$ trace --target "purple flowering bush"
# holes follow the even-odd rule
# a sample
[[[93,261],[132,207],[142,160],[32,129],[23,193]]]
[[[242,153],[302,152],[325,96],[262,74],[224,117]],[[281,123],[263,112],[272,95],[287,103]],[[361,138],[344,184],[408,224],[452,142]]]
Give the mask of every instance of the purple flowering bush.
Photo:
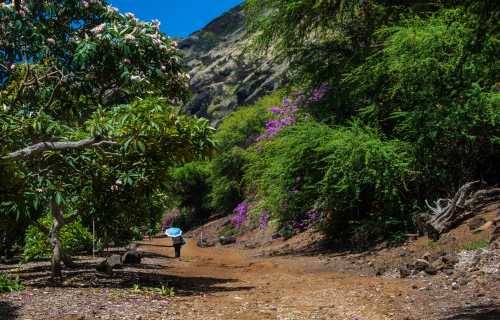
[[[259,217],[259,228],[262,230],[267,228],[269,223],[270,216],[268,212],[268,211],[263,210],[265,211],[262,211]]]
[[[281,106],[273,106],[270,110],[274,117],[266,122],[265,132],[261,135],[257,137],[257,141],[269,140],[285,128],[296,124],[298,120],[298,114],[299,110],[304,109],[315,103],[321,102],[330,88],[325,84],[312,90],[308,96],[301,92],[297,92],[293,93],[288,97],[282,100]]]
[[[249,207],[247,203],[245,202],[241,202],[234,210],[235,213],[236,211],[236,215],[231,218],[230,220],[235,227],[235,228],[240,229],[241,229],[242,225],[248,220],[248,213]]]
[[[405,185],[413,179],[413,157],[407,145],[398,141],[384,141],[375,133],[355,125],[349,128],[333,128],[308,119],[285,129],[278,135],[262,144],[263,151],[249,152],[249,164],[246,168],[244,180],[249,190],[255,192],[260,207],[266,208],[278,219],[279,225],[288,234],[318,226],[333,237],[341,237],[351,235],[354,225],[348,221],[363,221],[377,214],[383,216],[383,221],[403,221],[405,217],[399,216],[404,210]],[[395,226],[380,225],[379,229],[372,229],[380,234],[391,231],[387,229]],[[328,212],[327,218],[324,212]]]

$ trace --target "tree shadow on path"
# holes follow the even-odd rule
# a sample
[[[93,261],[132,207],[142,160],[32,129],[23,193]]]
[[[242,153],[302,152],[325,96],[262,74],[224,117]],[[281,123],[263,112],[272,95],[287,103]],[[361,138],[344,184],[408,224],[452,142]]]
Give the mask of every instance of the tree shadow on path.
[[[452,309],[447,313],[453,314],[441,320],[500,320],[500,304],[489,304],[487,305],[479,305],[457,308]]]
[[[0,319],[5,320],[12,320],[17,319],[18,315],[18,311],[19,307],[14,305],[10,302],[2,301],[0,301]]]
[[[63,274],[63,283],[53,283],[50,278],[50,265],[38,266],[31,268],[25,269],[18,273],[21,279],[28,287],[41,288],[48,288],[46,287],[80,289],[84,288],[131,289],[136,285],[145,288],[152,288],[171,287],[175,288],[177,296],[188,296],[199,295],[222,292],[234,292],[251,290],[255,287],[249,286],[242,286],[238,284],[239,280],[236,279],[200,276],[184,276],[168,274],[168,267],[164,266],[146,264],[142,265],[128,266],[122,269],[116,269],[111,277],[100,274],[95,271],[95,263],[83,262],[77,264],[76,269],[64,269]]]

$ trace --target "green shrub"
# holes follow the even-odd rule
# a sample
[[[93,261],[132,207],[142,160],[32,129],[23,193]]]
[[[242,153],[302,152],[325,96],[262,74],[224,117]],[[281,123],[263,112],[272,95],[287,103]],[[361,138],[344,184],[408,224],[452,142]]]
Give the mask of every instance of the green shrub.
[[[76,221],[63,227],[60,234],[60,238],[63,248],[67,253],[72,254],[91,251],[92,247],[92,235],[88,229],[82,224],[81,220]],[[24,262],[50,257],[52,253],[52,247],[48,239],[48,235],[43,233],[35,226],[30,226],[26,233],[24,250],[22,256]],[[50,228],[52,221],[51,217],[47,215],[37,221],[44,226]]]
[[[484,240],[480,240],[467,243],[462,246],[463,249],[466,250],[475,250],[487,248],[489,244],[489,241],[486,239],[482,239]]]
[[[182,214],[178,217],[177,222],[181,224],[183,228],[188,229],[203,223],[207,220],[210,214],[207,197],[209,190],[209,181],[208,183],[209,173],[208,162],[197,161],[188,163],[171,171],[170,175],[172,182],[168,189],[173,196],[173,201],[178,207],[182,208]]]
[[[246,164],[245,151],[239,147],[234,147],[229,150],[221,153],[211,161],[211,173],[210,180],[211,190],[209,195],[210,207],[214,212],[223,213],[231,213],[238,203],[240,203],[243,199],[243,187],[241,181],[243,174],[243,169]]]
[[[466,181],[483,179],[491,183],[499,182],[500,176],[496,165],[500,160],[498,138],[500,134],[500,94],[497,83],[500,66],[498,62],[499,44],[498,29],[490,33],[478,29],[476,16],[467,14],[463,9],[443,10],[425,19],[412,16],[396,26],[382,28],[378,33],[384,46],[345,79],[344,86],[352,88],[352,100],[355,108],[361,109],[362,117],[369,123],[384,130],[386,134],[415,144],[419,170],[429,173],[420,194],[424,197],[435,196],[436,192],[453,188]]]
[[[214,137],[219,147],[219,151],[223,153],[229,151],[234,147],[238,147],[245,148],[254,143],[256,138],[262,133],[265,123],[269,119],[271,106],[280,104],[283,97],[283,92],[277,92],[260,99],[253,105],[241,107],[226,117],[218,128]]]
[[[413,155],[409,146],[399,141],[384,141],[376,132],[359,126],[333,128],[313,122],[307,122],[284,130],[274,139],[256,146],[249,154],[249,162],[244,176],[250,192],[255,194],[259,208],[268,210],[279,219],[282,227],[293,226],[302,227],[312,209],[319,209],[324,213],[322,228],[330,238],[337,239],[352,235],[354,230],[364,226],[371,234],[367,235],[367,241],[380,236],[389,237],[391,230],[397,230],[411,219],[407,212],[409,206],[407,184],[412,181],[415,175],[413,168]]]
[[[7,293],[17,291],[19,291],[23,289],[23,287],[19,278],[19,276],[17,276],[13,279],[9,277],[6,273],[2,272],[0,272],[0,293]]]
[[[219,235],[219,236],[228,237],[236,236],[239,234],[239,230],[231,223],[224,226],[224,227],[221,231]]]
[[[210,179],[211,191],[209,195],[210,207],[213,212],[230,214],[239,202],[243,201],[243,186],[241,181],[244,173],[243,169],[246,164],[245,148],[255,143],[256,139],[263,131],[266,121],[270,116],[270,109],[272,105],[279,105],[283,96],[283,92],[277,92],[260,99],[253,105],[240,108],[224,119],[217,131],[215,138],[219,147],[219,151],[212,161],[210,168]]]
[[[390,232],[400,230],[412,217],[407,213],[412,203],[408,199],[409,193],[408,184],[412,182],[416,174],[414,170],[414,155],[411,148],[408,144],[396,140],[384,141],[375,131],[355,125],[349,128],[336,128],[331,136],[325,137],[317,151],[327,156],[322,160],[325,164],[325,174],[321,183],[322,187],[320,200],[320,204],[330,214],[326,217],[325,226],[335,236],[344,236],[354,229],[368,223],[373,225],[366,230],[373,232],[373,235],[384,235],[388,236]]]
[[[319,195],[318,185],[322,179],[324,174],[320,162],[323,156],[314,151],[320,146],[320,139],[330,134],[332,129],[325,125],[321,125],[313,122],[309,122],[304,124],[289,128],[284,130],[270,141],[265,141],[251,148],[248,153],[248,164],[245,169],[244,180],[248,194],[255,194],[260,209],[270,211],[274,217],[278,219],[282,226],[288,223],[298,222],[304,219],[308,210],[312,208]]]

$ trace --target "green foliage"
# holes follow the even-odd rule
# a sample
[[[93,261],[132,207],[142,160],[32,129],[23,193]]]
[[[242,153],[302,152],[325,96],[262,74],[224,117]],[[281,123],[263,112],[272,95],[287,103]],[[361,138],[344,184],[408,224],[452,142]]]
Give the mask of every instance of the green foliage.
[[[210,202],[210,206],[215,212],[224,213],[230,213],[243,198],[243,192],[241,180],[243,176],[243,169],[246,163],[245,150],[238,147],[234,147],[226,151],[221,153],[212,160],[210,170],[211,168],[210,183],[211,189],[208,198]]]
[[[235,228],[234,224],[230,223],[229,223],[222,229],[219,235],[219,236],[228,237],[236,236],[239,234],[239,230]]]
[[[442,11],[426,19],[413,17],[394,27],[382,29],[379,33],[384,40],[384,49],[374,54],[345,79],[346,85],[357,88],[352,91],[354,101],[363,102],[357,105],[366,121],[382,128],[388,134],[416,143],[421,171],[434,172],[428,183],[437,187],[457,184],[480,177],[492,183],[499,178],[498,173],[491,164],[498,162],[498,138],[500,134],[500,106],[499,93],[495,86],[496,76],[500,70],[500,65],[495,57],[500,55],[498,34],[486,37],[478,52],[472,52],[470,46],[476,41],[477,33],[473,28],[474,24],[461,8]]]
[[[307,211],[313,207],[318,195],[318,184],[323,176],[321,166],[318,162],[323,156],[318,154],[316,150],[320,145],[320,139],[331,134],[331,129],[327,126],[317,124],[310,122],[283,131],[272,140],[263,142],[250,149],[248,155],[248,164],[245,170],[244,180],[250,194],[255,194],[261,208],[268,210],[279,219],[282,225],[299,221],[306,216]]]
[[[254,37],[254,46],[259,49],[271,49],[277,59],[289,60],[293,79],[301,83],[308,82],[316,83],[330,82],[337,85],[343,73],[347,72],[354,66],[364,60],[374,47],[378,45],[373,36],[374,31],[380,26],[393,23],[404,13],[433,12],[441,1],[412,1],[410,5],[403,1],[386,1],[382,0],[366,1],[320,0],[295,0],[291,1],[271,0],[246,0],[246,12],[248,16],[248,25]]]
[[[402,227],[411,218],[408,212],[411,202],[408,201],[408,185],[416,176],[414,169],[414,154],[409,144],[395,140],[384,141],[375,131],[361,128],[355,125],[351,128],[340,128],[332,135],[326,138],[317,151],[321,154],[325,154],[326,172],[322,181],[321,201],[329,215],[325,221],[328,228],[333,228],[334,236],[340,236],[368,220],[372,220],[381,227],[372,231],[375,234],[382,235]]]
[[[131,290],[133,294],[142,294],[148,296],[154,295],[158,295],[162,297],[175,297],[175,289],[174,287],[170,287],[169,288],[168,283],[165,285],[161,285],[161,287],[155,288],[142,288],[140,284],[138,283],[134,283]]]
[[[66,0],[62,2],[28,0],[14,6],[11,0],[0,4],[1,43],[0,58],[0,178],[11,183],[8,188],[0,187],[0,209],[11,218],[23,215],[30,219],[37,219],[48,203],[54,203],[68,214],[82,216],[81,223],[87,226],[94,220],[101,243],[121,243],[137,235],[144,228],[151,228],[162,210],[153,199],[164,191],[168,168],[184,162],[200,159],[210,154],[213,144],[210,138],[213,130],[206,120],[191,118],[179,113],[179,105],[188,98],[188,77],[183,71],[179,53],[175,42],[161,32],[157,22],[146,23],[137,19],[131,14],[122,14],[103,1]],[[47,150],[12,158],[13,152],[44,141],[64,143],[81,147]],[[82,141],[95,141],[95,143],[80,145]]]
[[[209,173],[208,162],[197,161],[184,164],[184,165],[171,170],[169,180],[173,182],[168,186],[168,191],[171,195],[172,205],[181,208],[181,214],[173,221],[173,226],[179,227],[185,230],[199,225],[203,223],[208,219],[210,214],[207,197],[209,190],[209,181],[208,183]]]
[[[83,226],[81,220],[76,221],[63,227],[61,231],[60,238],[66,253],[73,254],[84,252],[90,252],[92,249],[92,235],[88,229]],[[36,226],[30,226],[27,230],[25,238],[25,244],[22,258],[24,262],[50,257],[52,252],[52,247],[48,239],[48,235],[39,230]],[[50,229],[52,221],[51,216],[47,215],[38,220],[38,222],[45,227]]]
[[[260,99],[253,105],[240,108],[223,120],[214,137],[218,145],[218,152],[211,162],[210,171],[211,172],[210,179],[211,191],[209,195],[210,205],[213,211],[220,213],[231,213],[238,203],[242,202],[243,196],[243,187],[241,182],[243,175],[243,169],[246,164],[245,148],[255,143],[256,139],[262,132],[266,121],[270,116],[270,106],[275,105],[279,105],[283,96],[283,92],[277,92]]]
[[[162,286],[158,288],[154,288],[154,292],[158,294],[163,297],[175,297],[175,288],[173,287],[169,287],[162,285]]]
[[[299,224],[306,219],[311,209],[319,209],[324,213],[323,228],[332,238],[339,238],[350,235],[354,229],[365,221],[374,220],[380,228],[373,230],[374,235],[379,235],[410,220],[405,199],[408,192],[407,185],[415,176],[413,169],[413,155],[409,146],[401,141],[385,141],[375,132],[355,124],[350,127],[333,128],[313,122],[306,122],[281,132],[275,139],[253,147],[249,155],[249,163],[245,170],[245,180],[261,209],[266,209],[276,215],[282,226]]]
[[[19,291],[23,289],[23,287],[19,278],[17,275],[15,279],[11,279],[6,273],[2,272],[0,272],[0,293],[7,293],[12,292]]]
[[[220,151],[225,152],[230,151],[231,148],[236,147],[245,148],[254,143],[256,138],[261,134],[266,121],[270,116],[270,107],[274,105],[279,105],[283,96],[283,92],[278,92],[264,97],[258,100],[254,105],[241,107],[227,116],[218,128],[214,136]]]
[[[467,243],[462,246],[463,249],[466,250],[473,250],[484,249],[488,247],[489,243],[490,242],[486,239],[482,239],[484,240],[480,240]]]
[[[290,61],[290,71],[297,84],[309,86],[320,83],[329,83],[333,92],[332,98],[309,112],[319,122],[337,126],[317,128],[318,124],[305,124],[285,130],[274,140],[252,149],[247,160],[244,179],[250,187],[246,198],[254,199],[262,208],[268,208],[284,222],[302,219],[310,208],[323,209],[323,230],[332,237],[351,235],[359,242],[371,241],[377,233],[397,241],[409,222],[408,213],[423,207],[423,200],[447,196],[466,181],[481,180],[493,185],[499,183],[500,177],[496,164],[500,162],[500,105],[498,75],[500,71],[499,56],[500,6],[497,1],[354,1],[320,0],[308,1],[248,0],[247,12],[256,47],[271,50],[276,58]],[[353,119],[363,125],[351,126]]]

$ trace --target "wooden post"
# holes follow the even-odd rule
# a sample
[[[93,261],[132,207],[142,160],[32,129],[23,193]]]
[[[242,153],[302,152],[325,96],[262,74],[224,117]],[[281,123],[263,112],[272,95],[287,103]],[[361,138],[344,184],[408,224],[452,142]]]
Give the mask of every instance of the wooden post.
[[[96,218],[92,217],[92,223],[93,237],[93,241],[92,239],[93,243],[93,258],[95,258],[95,250],[96,252],[95,247],[95,219]]]

